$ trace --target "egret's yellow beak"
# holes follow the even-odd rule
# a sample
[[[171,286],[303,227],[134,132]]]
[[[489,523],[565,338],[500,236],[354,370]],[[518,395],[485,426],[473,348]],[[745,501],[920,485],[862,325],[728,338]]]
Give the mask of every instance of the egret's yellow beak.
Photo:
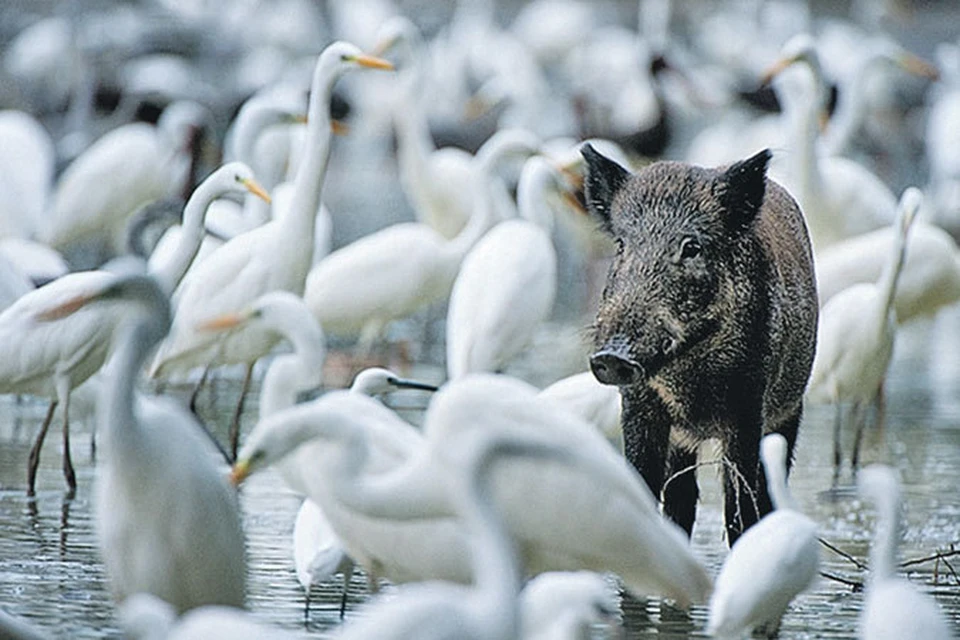
[[[368,68],[386,70],[394,70],[395,68],[393,64],[386,60],[372,55],[361,54],[353,57],[352,61],[361,66]]]
[[[761,86],[766,86],[770,84],[774,78],[778,75],[785,69],[797,61],[795,57],[789,57],[785,58],[780,58],[765,70],[761,77]]]
[[[251,316],[251,311],[230,313],[221,315],[200,323],[195,327],[199,331],[213,331],[218,332],[233,329],[245,323]]]
[[[241,184],[251,193],[268,203],[272,202],[271,196],[269,194],[259,183],[252,179],[241,179]]]
[[[249,460],[239,460],[232,466],[229,478],[231,485],[238,486],[250,475]]]
[[[54,321],[69,316],[96,299],[97,295],[84,294],[76,296],[54,307],[38,312],[34,317],[35,321],[46,322]]]
[[[897,57],[896,61],[899,66],[907,72],[934,81],[938,80],[940,76],[938,69],[934,66],[926,61],[908,52],[905,52]]]

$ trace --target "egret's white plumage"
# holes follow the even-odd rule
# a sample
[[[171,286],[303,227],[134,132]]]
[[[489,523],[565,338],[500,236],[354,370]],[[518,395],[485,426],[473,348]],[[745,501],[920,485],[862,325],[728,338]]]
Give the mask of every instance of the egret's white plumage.
[[[205,604],[244,605],[246,577],[245,545],[236,496],[211,458],[211,452],[196,420],[189,412],[165,398],[141,397],[135,401],[134,392],[143,363],[170,327],[170,304],[162,285],[148,275],[101,272],[100,284],[65,302],[66,309],[83,308],[100,300],[112,300],[121,307],[115,336],[116,359],[102,393],[97,417],[106,460],[99,465],[95,491],[97,537],[113,595],[119,602],[136,593],[147,591],[169,602],[180,612]]]
[[[612,443],[618,450],[622,450],[621,409],[621,397],[619,389],[615,386],[601,384],[590,370],[563,378],[544,388],[539,396],[571,412],[582,420],[592,425]]]
[[[186,147],[191,129],[202,121],[204,110],[199,105],[183,102],[166,107],[156,127],[142,122],[117,127],[99,139],[67,167],[57,182],[51,201],[50,228],[44,231],[44,239],[54,248],[62,250],[86,241],[105,243],[115,255],[123,248],[123,234],[127,218],[142,204],[177,193],[183,186],[189,166],[189,153]]]
[[[922,638],[932,640],[946,640],[955,637],[947,620],[934,600],[906,580],[895,575],[895,569],[900,533],[901,490],[899,480],[892,468],[882,465],[871,465],[858,472],[857,482],[860,495],[874,504],[877,511],[876,533],[870,551],[870,567],[863,604],[858,621],[858,634],[864,640],[890,640],[906,638]]]
[[[639,594],[660,593],[684,603],[704,600],[710,589],[710,581],[679,529],[662,518],[645,484],[592,427],[536,398],[536,389],[517,380],[484,374],[472,374],[445,386],[432,400],[425,424],[427,444],[418,446],[403,465],[397,464],[390,474],[359,477],[355,470],[363,462],[360,411],[332,393],[313,403],[285,425],[262,424],[256,439],[248,441],[241,462],[257,453],[263,461],[271,459],[264,450],[295,446],[297,438],[349,438],[354,444],[347,459],[341,462],[341,474],[331,478],[340,499],[356,511],[398,524],[439,523],[453,515],[449,490],[441,478],[462,462],[450,454],[453,439],[473,430],[503,429],[521,434],[539,434],[549,438],[552,446],[565,447],[578,457],[578,466],[594,469],[593,473],[578,473],[536,463],[508,465],[494,479],[496,502],[511,532],[521,543],[523,567],[531,574],[555,570],[617,571],[631,591]],[[522,496],[515,489],[524,486]]]
[[[819,546],[816,523],[796,509],[786,483],[786,439],[775,432],[764,437],[761,443],[761,455],[767,480],[767,489],[771,494],[775,509],[746,531],[733,545],[719,573],[711,599],[707,633],[718,637],[739,638],[756,627],[764,626],[769,632],[777,628],[788,605],[797,595],[811,586],[817,575],[819,563]]]
[[[522,628],[518,596],[524,574],[518,557],[520,545],[508,529],[494,494],[494,478],[504,459],[558,459],[566,463],[570,451],[552,447],[543,441],[523,440],[494,431],[488,433],[472,432],[457,442],[457,455],[464,465],[449,473],[447,479],[459,519],[471,533],[470,551],[473,580],[469,586],[432,582],[404,586],[396,597],[379,601],[368,608],[360,618],[343,628],[342,639],[428,637],[432,638],[506,640],[519,637]]]
[[[406,316],[429,304],[445,299],[449,294],[464,256],[493,222],[493,199],[490,189],[490,176],[494,166],[508,156],[535,153],[539,143],[533,135],[523,130],[503,130],[494,135],[475,156],[473,165],[474,177],[471,187],[474,208],[469,223],[454,239],[448,240],[423,223],[400,223],[366,236],[332,253],[314,267],[307,278],[304,298],[327,332],[343,335],[360,335],[363,344],[370,345],[389,322]]]
[[[897,322],[893,304],[907,248],[907,235],[922,203],[923,195],[917,188],[905,189],[900,201],[897,217],[897,234],[879,279],[874,283],[856,284],[833,296],[820,312],[816,352],[806,396],[812,402],[834,404],[837,409],[837,419],[834,428],[834,462],[838,470],[841,463],[840,430],[840,403],[849,401],[861,406],[882,398],[882,386],[892,354]],[[857,464],[862,426],[861,420],[855,438],[853,462]]]
[[[557,258],[551,236],[554,215],[549,201],[550,195],[559,196],[565,189],[560,174],[546,159],[535,156],[525,162],[518,187],[517,198],[521,219],[501,222],[485,234],[465,257],[451,291],[446,327],[447,373],[449,379],[456,379],[470,372],[495,371],[504,367],[529,344],[538,328],[550,316],[557,288]]]
[[[38,120],[24,111],[10,109],[0,111],[0,236],[33,237],[37,231],[44,230],[47,216],[47,202],[53,181],[55,162],[55,150],[49,134]]]

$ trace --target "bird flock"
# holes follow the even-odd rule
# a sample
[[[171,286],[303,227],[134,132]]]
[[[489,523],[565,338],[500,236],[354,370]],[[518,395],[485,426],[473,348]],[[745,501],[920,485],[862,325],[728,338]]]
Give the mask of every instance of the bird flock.
[[[119,627],[130,638],[298,637],[249,611],[248,569],[259,560],[248,548],[242,500],[246,479],[272,467],[302,502],[291,530],[275,532],[303,592],[307,626],[316,585],[343,577],[333,638],[577,639],[620,625],[622,600],[650,598],[715,637],[776,636],[800,596],[820,580],[825,532],[788,489],[786,442],[776,433],[761,440],[761,460],[774,510],[745,532],[716,563],[701,555],[621,452],[620,395],[587,372],[586,335],[615,245],[583,207],[584,141],[628,168],[666,159],[718,167],[771,148],[771,175],[797,199],[810,231],[821,304],[816,355],[805,401],[834,411],[831,496],[853,485],[875,523],[857,633],[862,638],[951,638],[957,631],[923,584],[896,575],[901,509],[912,510],[884,435],[887,378],[901,327],[927,321],[960,298],[960,41],[943,41],[922,57],[897,40],[906,23],[898,2],[860,2],[826,17],[804,0],[743,2],[535,0],[458,0],[430,10],[397,0],[156,2],[36,4],[0,18],[0,393],[47,401],[18,489],[30,496],[57,488],[37,470],[58,410],[67,498],[89,493],[95,507],[95,533]],[[70,430],[81,425],[98,447],[93,486],[77,485]],[[228,378],[238,391],[225,430],[207,400],[214,377]],[[25,639],[58,636],[58,628],[21,621],[0,609],[0,635]],[[389,407],[391,392],[414,388],[429,402],[416,426]],[[363,572],[369,593],[361,605],[348,591],[353,574]],[[437,373],[423,382],[401,376],[419,368]],[[932,9],[960,18],[947,1]]]

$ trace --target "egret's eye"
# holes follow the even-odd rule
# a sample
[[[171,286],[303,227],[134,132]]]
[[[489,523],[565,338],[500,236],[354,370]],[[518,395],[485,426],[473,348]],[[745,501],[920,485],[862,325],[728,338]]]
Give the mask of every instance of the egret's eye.
[[[692,237],[686,237],[681,241],[680,250],[680,256],[681,260],[687,260],[699,256],[702,251],[701,245],[697,239]]]
[[[239,175],[235,175],[235,180],[237,183],[241,183],[243,182],[243,178]]]

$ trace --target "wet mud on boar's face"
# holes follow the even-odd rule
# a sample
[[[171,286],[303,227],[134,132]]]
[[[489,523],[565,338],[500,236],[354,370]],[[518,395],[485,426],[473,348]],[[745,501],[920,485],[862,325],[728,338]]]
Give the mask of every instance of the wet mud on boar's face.
[[[696,462],[696,445],[708,437],[720,438],[727,461],[725,477],[726,525],[730,542],[771,508],[759,464],[759,440],[765,432],[779,431],[786,436],[791,453],[800,419],[802,396],[812,364],[816,330],[817,304],[809,239],[797,204],[780,186],[765,177],[770,153],[766,150],[726,168],[710,169],[673,162],[657,162],[634,174],[596,152],[588,143],[581,149],[588,165],[585,196],[592,214],[617,243],[618,251],[611,265],[593,329],[595,349],[589,364],[598,381],[620,387],[624,404],[623,425],[626,454],[664,504],[664,511],[690,533],[698,494],[693,472],[674,477],[665,488],[665,477]]]

